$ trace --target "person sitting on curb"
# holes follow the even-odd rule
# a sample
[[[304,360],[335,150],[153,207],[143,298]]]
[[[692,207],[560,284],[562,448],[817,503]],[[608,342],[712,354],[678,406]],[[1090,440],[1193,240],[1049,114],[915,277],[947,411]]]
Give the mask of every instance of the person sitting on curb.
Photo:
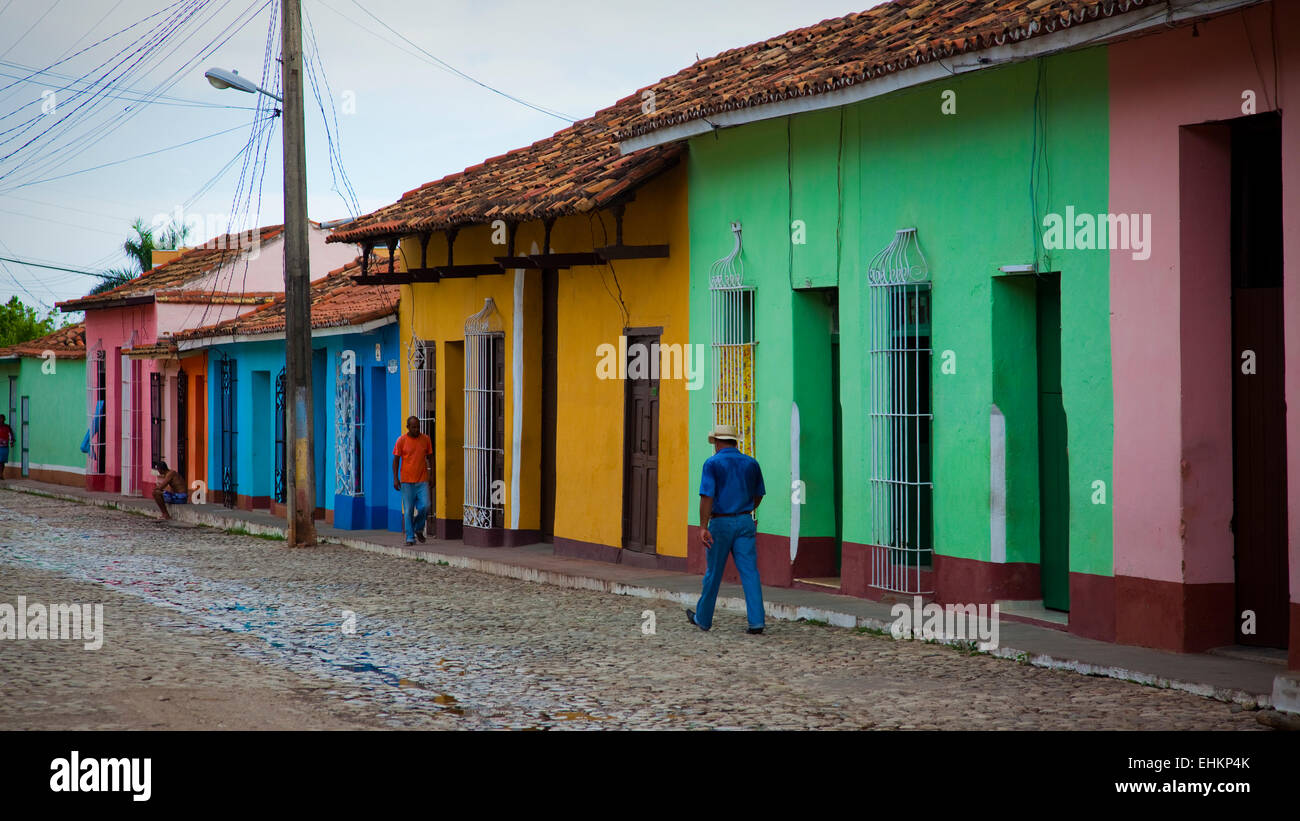
[[[170,470],[164,460],[155,460],[153,468],[159,478],[152,495],[160,510],[162,520],[171,520],[166,504],[184,504],[188,501],[184,479],[175,470]]]
[[[728,556],[733,555],[745,596],[749,635],[763,634],[765,617],[756,552],[756,523],[754,514],[766,493],[759,462],[737,449],[738,433],[734,425],[717,425],[708,437],[716,452],[704,462],[700,490],[700,537],[707,554],[707,568],[696,610],[687,610],[688,622],[706,631],[711,628],[714,610]]]

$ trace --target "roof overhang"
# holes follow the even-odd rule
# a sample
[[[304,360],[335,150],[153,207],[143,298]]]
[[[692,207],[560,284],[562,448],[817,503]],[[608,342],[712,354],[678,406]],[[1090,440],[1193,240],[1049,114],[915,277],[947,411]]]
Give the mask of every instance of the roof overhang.
[[[231,334],[182,340],[177,342],[178,353],[210,347],[245,343],[268,342],[282,340],[286,337],[283,331],[261,334]],[[356,325],[344,325],[313,329],[311,335],[312,339],[341,335],[367,333],[382,327],[396,323],[398,318],[394,313]]]
[[[1071,26],[1046,35],[963,55],[958,58],[969,62],[942,65],[936,61],[825,93],[790,98],[771,103],[716,113],[627,138],[619,143],[621,153],[626,154],[651,147],[684,140],[719,129],[819,110],[841,107],[961,74],[1029,60],[1083,47],[1101,45],[1157,28],[1164,28],[1263,3],[1270,0],[1171,0],[1166,4],[1101,19],[1083,26]]]
[[[101,301],[92,298],[88,300],[85,298],[56,304],[62,312],[68,313],[88,310],[135,306],[152,303],[156,300],[153,294],[124,297]]]

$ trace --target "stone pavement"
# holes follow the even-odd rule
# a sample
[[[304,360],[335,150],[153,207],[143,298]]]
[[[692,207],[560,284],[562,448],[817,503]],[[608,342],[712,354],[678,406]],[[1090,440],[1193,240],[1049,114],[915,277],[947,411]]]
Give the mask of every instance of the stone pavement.
[[[1269,706],[1275,678],[1285,670],[1282,665],[1256,659],[1204,654],[1181,654],[1089,640],[1059,630],[1002,619],[999,648],[993,655],[1044,668],[1115,678],[1192,693],[1253,708]],[[318,523],[321,540],[369,552],[418,559],[528,582],[692,605],[698,597],[700,578],[696,575],[554,556],[548,544],[517,548],[474,548],[460,542],[431,539],[427,544],[405,548],[401,534],[384,531],[343,531]],[[862,630],[887,630],[893,620],[889,605],[831,593],[810,590],[763,587],[769,622],[806,620]],[[284,521],[265,512],[230,510],[218,505],[172,507],[176,519],[227,529],[238,528],[252,533],[284,535]],[[75,501],[156,515],[152,501],[24,480],[9,480],[0,487]],[[724,584],[718,601],[719,612],[744,613],[743,595],[738,585]]]
[[[293,551],[277,541],[197,526],[163,524],[137,515],[26,494],[0,492],[0,602],[103,604],[103,646],[87,651],[80,640],[0,640],[0,729],[203,728],[730,729],[1263,729],[1251,711],[1191,694],[961,652],[953,648],[813,624],[773,620],[765,636],[747,636],[742,612],[721,612],[709,634],[689,626],[677,603],[504,578],[432,561],[411,561],[335,545]]]

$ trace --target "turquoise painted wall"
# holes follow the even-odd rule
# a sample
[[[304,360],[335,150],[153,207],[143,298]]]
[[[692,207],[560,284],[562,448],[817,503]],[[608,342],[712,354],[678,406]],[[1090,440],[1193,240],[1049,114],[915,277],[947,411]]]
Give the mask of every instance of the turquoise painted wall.
[[[335,522],[339,525],[338,494],[336,476],[334,395],[337,383],[337,366],[342,350],[354,351],[358,378],[365,378],[365,451],[363,455],[363,499],[355,509],[356,528],[400,530],[400,495],[391,485],[391,448],[402,430],[399,381],[406,371],[400,366],[396,374],[387,373],[388,360],[400,361],[395,324],[364,334],[346,334],[313,337],[317,363],[313,370],[314,406],[314,435],[317,446],[316,489],[318,507],[335,512]],[[209,400],[209,472],[211,489],[220,490],[223,458],[220,407],[220,362],[223,352],[236,361],[236,482],[239,495],[269,497],[274,494],[275,419],[275,380],[284,363],[284,342],[269,340],[212,347],[208,360]],[[380,352],[376,361],[376,344]]]
[[[29,396],[29,460],[32,465],[46,466],[51,469],[68,468],[79,470],[85,467],[85,455],[80,452],[80,445],[87,426],[86,409],[85,359],[57,359],[52,362],[53,373],[49,372],[44,359],[36,357],[22,357],[17,361],[0,363],[0,390],[3,394],[3,411],[15,436],[15,445],[11,448],[9,464],[16,467],[21,462],[20,442],[21,396]],[[9,377],[17,376],[14,410],[9,409]]]
[[[708,267],[730,249],[729,222],[743,223],[745,277],[757,285],[757,450],[770,492],[758,525],[765,534],[789,535],[790,494],[776,492],[790,477],[790,404],[799,398],[804,433],[799,452],[809,501],[802,513],[801,535],[833,535],[833,511],[828,503],[832,458],[825,438],[808,432],[830,429],[829,385],[824,402],[815,383],[824,380],[818,314],[792,288],[838,287],[844,434],[844,540],[869,542],[866,329],[866,264],[902,228],[915,226],[933,281],[935,546],[942,555],[989,560],[989,414],[996,392],[1019,397],[1033,386],[1032,372],[995,323],[994,282],[999,266],[1032,262],[1062,275],[1063,393],[1069,423],[1071,571],[1109,575],[1112,571],[1110,506],[1092,504],[1094,480],[1110,485],[1112,424],[1109,348],[1108,254],[1105,250],[1043,253],[1038,237],[1044,213],[1105,212],[1108,205],[1108,119],[1106,54],[1099,47],[1031,63],[980,71],[846,107],[715,131],[690,142],[691,324],[693,341],[710,344]],[[1036,467],[1026,443],[1038,430],[1017,402],[1010,401],[1009,481],[1017,495],[1008,523],[1008,561],[1037,559]],[[711,393],[702,390],[691,402],[691,430],[706,431],[712,422]],[[692,436],[691,466],[695,474],[710,451],[702,436]],[[941,374],[938,356],[948,350],[955,357],[956,373]],[[942,113],[943,91],[955,91],[956,114]],[[1038,192],[1031,206],[1031,167],[1037,165]]]

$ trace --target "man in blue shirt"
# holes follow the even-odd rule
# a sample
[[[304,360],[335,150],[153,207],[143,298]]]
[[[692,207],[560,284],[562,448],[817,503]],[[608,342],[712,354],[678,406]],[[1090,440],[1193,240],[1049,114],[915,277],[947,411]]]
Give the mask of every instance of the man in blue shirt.
[[[766,493],[758,461],[736,449],[738,434],[734,425],[716,425],[708,440],[715,446],[715,454],[704,462],[700,491],[701,540],[706,549],[708,565],[696,610],[687,610],[688,621],[704,630],[709,630],[728,555],[733,554],[745,597],[749,634],[762,634],[765,624],[764,611],[756,553],[756,525],[753,515]]]

